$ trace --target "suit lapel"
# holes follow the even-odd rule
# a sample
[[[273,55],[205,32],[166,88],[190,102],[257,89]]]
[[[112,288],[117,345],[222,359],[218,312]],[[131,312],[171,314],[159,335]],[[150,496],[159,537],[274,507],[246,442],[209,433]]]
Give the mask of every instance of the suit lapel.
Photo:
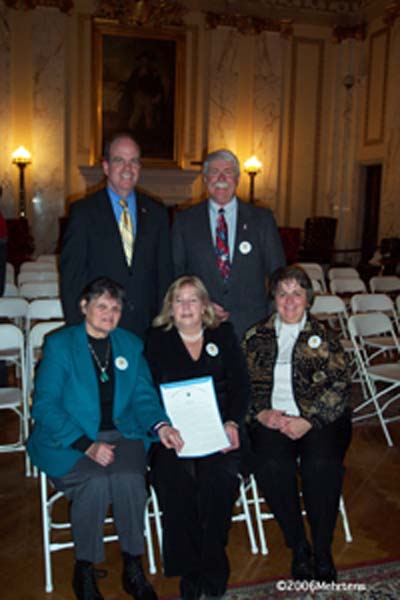
[[[110,199],[106,187],[102,191],[99,199],[98,216],[101,227],[99,238],[102,242],[108,241],[111,250],[111,254],[114,256],[116,252],[121,256],[115,260],[123,262],[128,267],[123,246],[118,223],[117,223]]]
[[[100,410],[99,404],[99,398],[98,385],[95,368],[93,364],[93,360],[88,347],[86,331],[84,323],[83,323],[74,331],[74,356],[75,368],[78,374],[78,380],[83,384],[82,397],[86,401],[90,400],[94,404],[99,407],[98,410]]]
[[[249,242],[249,235],[251,231],[253,216],[247,204],[238,199],[238,209],[234,249],[230,279],[233,277],[238,270],[240,265],[242,256],[241,247],[242,242]]]

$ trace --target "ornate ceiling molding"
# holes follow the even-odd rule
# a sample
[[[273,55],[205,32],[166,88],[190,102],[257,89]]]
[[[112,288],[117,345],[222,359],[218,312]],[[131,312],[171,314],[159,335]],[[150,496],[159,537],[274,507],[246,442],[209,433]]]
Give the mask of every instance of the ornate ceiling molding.
[[[332,30],[332,42],[336,43],[340,43],[345,40],[349,39],[353,39],[357,41],[364,41],[366,38],[366,34],[367,28],[366,23],[362,23],[352,26],[334,26]]]
[[[58,8],[61,12],[68,13],[71,11],[74,6],[74,0],[4,0],[5,5],[10,8],[22,10],[32,10],[38,7],[47,7]]]
[[[385,15],[383,19],[386,24],[392,27],[394,23],[399,16],[400,18],[400,0],[398,0],[394,2],[385,7]]]
[[[282,37],[287,38],[293,34],[292,20],[288,19],[284,20],[280,20],[266,19],[258,17],[235,14],[223,14],[212,12],[205,12],[205,20],[207,29],[214,29],[218,27],[231,27],[235,28],[241,33],[245,35],[257,35],[265,31],[278,32]]]
[[[175,0],[98,0],[97,7],[94,16],[100,18],[115,20],[124,25],[148,25],[156,27],[167,26],[184,26],[183,16],[188,12],[187,8]]]

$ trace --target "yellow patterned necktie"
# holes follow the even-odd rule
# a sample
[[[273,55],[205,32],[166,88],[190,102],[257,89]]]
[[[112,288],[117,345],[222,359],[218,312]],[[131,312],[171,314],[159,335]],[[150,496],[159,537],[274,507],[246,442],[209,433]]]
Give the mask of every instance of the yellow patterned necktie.
[[[134,235],[131,217],[128,207],[127,200],[121,199],[119,203],[123,210],[122,211],[119,223],[119,227],[123,246],[127,262],[130,267],[132,260],[132,255],[134,244]]]

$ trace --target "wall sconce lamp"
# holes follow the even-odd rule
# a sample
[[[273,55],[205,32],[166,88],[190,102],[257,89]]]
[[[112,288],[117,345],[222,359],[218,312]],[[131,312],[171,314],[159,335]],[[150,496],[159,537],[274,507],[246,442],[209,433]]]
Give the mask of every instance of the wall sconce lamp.
[[[19,216],[23,218],[26,217],[26,195],[25,186],[24,171],[26,166],[31,163],[31,155],[22,145],[14,151],[12,155],[13,163],[17,165],[19,169]]]
[[[249,199],[250,203],[254,204],[254,182],[256,175],[261,171],[262,163],[257,159],[255,154],[248,159],[244,163],[244,169],[246,173],[248,173],[250,180],[250,190]]]

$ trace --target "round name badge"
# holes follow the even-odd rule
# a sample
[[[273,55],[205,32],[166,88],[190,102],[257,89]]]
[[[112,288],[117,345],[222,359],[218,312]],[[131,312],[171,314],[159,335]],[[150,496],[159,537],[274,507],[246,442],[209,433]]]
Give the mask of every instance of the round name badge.
[[[206,346],[206,352],[212,357],[214,357],[218,355],[219,353],[219,349],[217,345],[213,343],[208,343]]]
[[[250,242],[246,241],[242,241],[239,246],[239,252],[240,250],[241,254],[246,255],[250,253],[252,249],[252,245]]]
[[[313,349],[317,349],[321,344],[322,340],[321,339],[318,335],[312,335],[308,340],[308,346]]]
[[[128,367],[128,362],[126,358],[122,356],[118,356],[115,360],[115,367],[122,371],[126,370]]]

